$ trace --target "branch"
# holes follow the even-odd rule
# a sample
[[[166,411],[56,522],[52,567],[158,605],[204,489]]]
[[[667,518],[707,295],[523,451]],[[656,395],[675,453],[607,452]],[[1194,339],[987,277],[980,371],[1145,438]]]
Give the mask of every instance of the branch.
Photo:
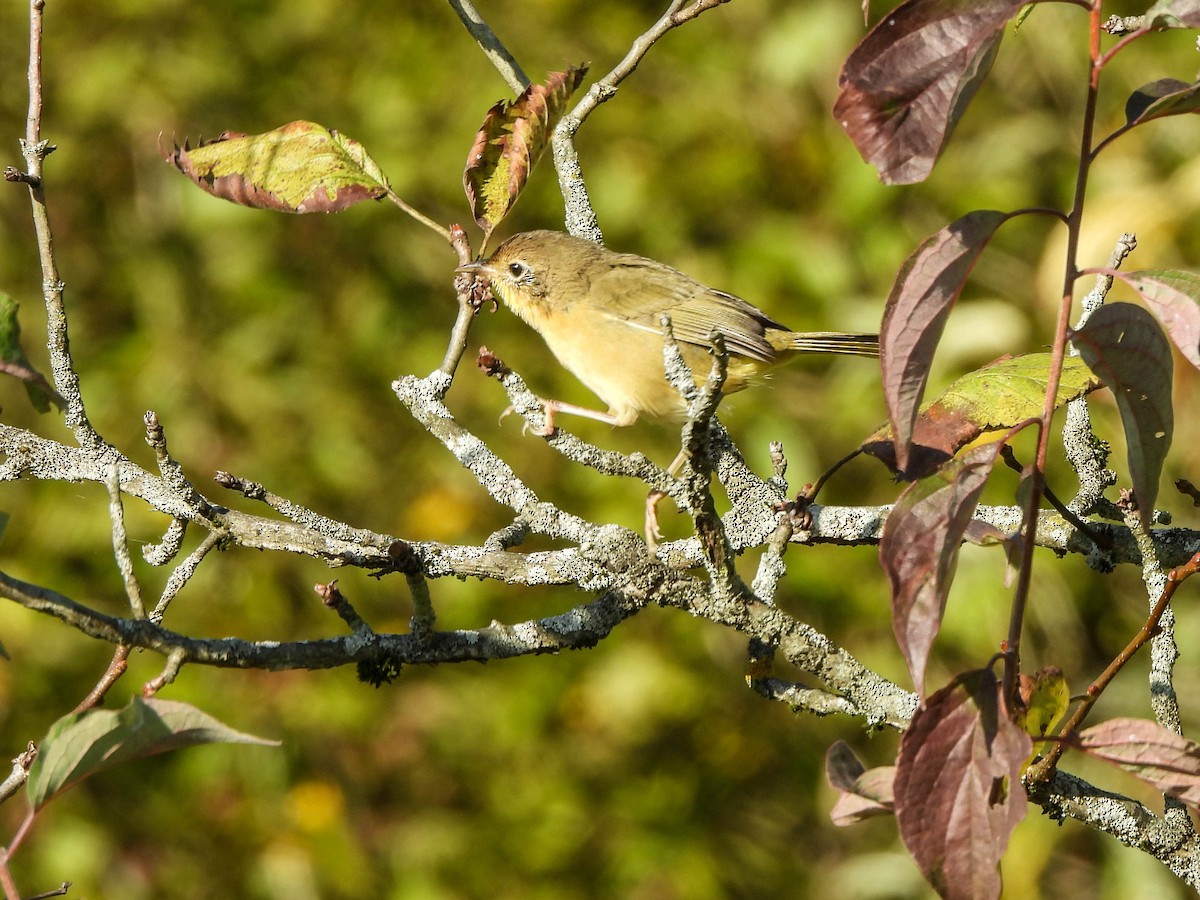
[[[622,61],[593,85],[571,112],[564,116],[555,129],[552,141],[552,152],[566,209],[566,227],[570,233],[602,243],[603,237],[589,197],[574,143],[574,136],[587,118],[599,105],[615,96],[619,84],[632,74],[653,45],[668,32],[727,0],[697,0],[685,8],[685,0],[673,0],[666,12],[651,28],[636,39]]]
[[[42,276],[43,298],[47,314],[47,343],[54,384],[58,394],[66,401],[66,424],[72,428],[76,439],[81,446],[101,451],[105,445],[88,420],[70,350],[64,296],[64,283],[60,277],[55,258],[53,237],[46,200],[44,172],[44,159],[57,148],[41,138],[42,100],[42,49],[44,0],[30,0],[29,56],[28,71],[29,98],[26,133],[20,145],[26,164],[26,174],[21,180],[28,186]]]
[[[1113,837],[1125,845],[1142,851],[1161,861],[1178,877],[1195,889],[1200,889],[1200,840],[1192,829],[1181,821],[1159,817],[1138,801],[1098,789],[1074,775],[1059,770],[1049,783],[1027,785],[1030,802],[1038,803],[1049,816],[1060,821],[1071,818]]]
[[[361,634],[310,641],[248,641],[236,638],[201,639],[188,637],[145,619],[114,617],[87,607],[55,591],[20,581],[0,571],[0,595],[25,607],[54,617],[89,636],[116,644],[152,650],[170,658],[176,667],[189,662],[217,667],[279,671],[293,669],[314,670],[389,659],[399,664],[428,664],[494,660],[593,647],[612,631],[615,626],[644,607],[645,600],[609,591],[597,600],[563,614],[506,626],[496,622],[482,629],[427,633],[423,635],[375,634],[363,641]]]
[[[451,6],[484,53],[500,73],[514,94],[520,95],[531,82],[514,58],[483,19],[470,0],[448,0]]]

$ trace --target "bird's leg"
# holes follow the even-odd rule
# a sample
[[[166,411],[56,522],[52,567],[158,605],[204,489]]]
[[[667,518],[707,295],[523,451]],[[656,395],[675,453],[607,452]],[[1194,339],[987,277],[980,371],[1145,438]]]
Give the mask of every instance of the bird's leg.
[[[657,509],[658,504],[668,495],[661,490],[653,490],[647,495],[644,520],[644,527],[647,544],[652,554],[663,536],[658,523]],[[667,474],[672,477],[676,476],[681,469],[688,456],[687,450],[681,450],[667,469]]]
[[[588,418],[611,425],[622,424],[614,414],[602,412],[562,401],[539,398],[545,419],[544,425],[538,429],[529,429],[533,434],[544,437],[550,437],[555,431],[555,417],[557,413],[563,412]],[[501,419],[514,411],[515,407],[509,406],[501,415]]]

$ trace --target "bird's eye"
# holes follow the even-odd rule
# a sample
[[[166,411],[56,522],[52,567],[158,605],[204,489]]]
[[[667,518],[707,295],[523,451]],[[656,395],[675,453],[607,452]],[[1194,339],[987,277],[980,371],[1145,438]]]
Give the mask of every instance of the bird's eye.
[[[527,265],[520,261],[514,261],[509,263],[508,270],[512,277],[518,279],[523,277],[527,274],[529,270]]]

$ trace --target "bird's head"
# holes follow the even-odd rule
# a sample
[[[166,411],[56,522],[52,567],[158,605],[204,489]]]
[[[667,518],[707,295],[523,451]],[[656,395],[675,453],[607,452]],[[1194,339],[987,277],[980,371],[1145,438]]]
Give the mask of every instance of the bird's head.
[[[532,308],[547,305],[549,277],[553,270],[552,240],[546,238],[555,236],[555,232],[527,232],[512,237],[499,246],[490,257],[465,264],[456,269],[461,273],[470,273],[487,280],[494,295],[512,309],[520,314]]]
[[[500,245],[490,257],[460,266],[458,272],[473,273],[488,280],[494,296],[525,319],[568,306],[581,298],[587,289],[595,263],[602,260],[606,250],[593,242],[557,231],[531,231],[515,235]]]

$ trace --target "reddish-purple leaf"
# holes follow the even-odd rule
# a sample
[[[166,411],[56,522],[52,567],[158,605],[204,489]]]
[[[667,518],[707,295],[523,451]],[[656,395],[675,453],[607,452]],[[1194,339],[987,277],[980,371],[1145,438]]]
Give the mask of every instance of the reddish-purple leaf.
[[[567,103],[587,72],[587,65],[549,74],[545,85],[531,85],[513,102],[500,101],[489,110],[470,150],[463,175],[464,188],[475,219],[484,232],[485,240],[515,204],[532,169],[546,148],[554,128],[565,111]]]
[[[896,766],[885,766],[867,770],[845,791],[840,793],[829,815],[834,825],[844,827],[875,817],[894,814],[894,803],[893,788]]]
[[[839,77],[840,92],[832,112],[865,160],[876,167],[883,182],[895,184],[916,183],[927,177],[959,119],[990,69],[1006,25],[1024,4],[1024,0],[909,0],[885,16],[848,57]]]
[[[1010,720],[1002,704],[999,684],[989,668],[965,674],[929,697],[918,710],[901,741],[894,786],[896,815],[902,840],[932,886],[943,898],[976,900],[999,897],[1001,883],[998,867],[1012,831],[1025,815],[1026,799],[1019,775],[1033,748],[1030,738]]]
[[[995,231],[1010,214],[994,211],[975,211],[964,216],[927,239],[908,257],[898,274],[886,304],[880,335],[880,352],[884,391],[896,446],[896,459],[901,470],[906,469],[914,424],[926,384],[932,359],[951,307],[961,292],[970,271],[979,255]]]
[[[1074,743],[1076,747],[1099,759],[1117,765],[1158,789],[1195,808],[1200,808],[1200,745],[1149,720],[1122,718],[1105,722],[1081,732]]]
[[[270,209],[292,213],[339,212],[362,201],[382,199],[389,189],[383,172],[358,142],[313,122],[297,121],[257,136],[228,132],[193,149],[178,146],[165,158],[206,192],[244,206]]]
[[[1153,29],[1180,28],[1200,28],[1200,0],[1158,0],[1145,14],[1145,27]]]
[[[1200,275],[1188,271],[1170,270],[1140,270],[1126,273],[1117,272],[1141,297],[1163,325],[1169,337],[1193,366],[1200,368]]]
[[[848,745],[840,740],[829,748],[826,757],[826,772],[829,783],[840,794],[830,814],[835,825],[842,826],[849,825],[875,816],[892,814],[894,805],[893,790],[895,767],[880,767],[867,770]]]
[[[1162,466],[1172,440],[1173,426],[1172,392],[1173,360],[1169,343],[1154,317],[1140,307],[1126,303],[1112,303],[1095,310],[1082,329],[1072,332],[1071,339],[1088,365],[1112,391],[1117,402],[1125,433],[1130,474],[1139,508],[1144,518],[1152,511],[1157,495]]]
[[[1004,357],[955,380],[934,400],[922,406],[914,424],[910,440],[908,464],[901,474],[896,463],[896,447],[891,426],[885,424],[863,442],[862,449],[908,480],[920,478],[930,474],[962,448],[986,432],[1013,427],[1041,414],[1048,381],[1051,353],[1035,353],[1014,357]],[[1077,356],[1064,359],[1055,408],[1100,387],[1100,381]]]
[[[123,710],[95,709],[61,718],[51,728],[41,744],[39,754],[31,770],[27,788],[31,807],[36,810],[56,795],[89,776],[127,761],[186,747],[209,743],[246,743],[274,746],[279,744],[236,731],[189,704],[173,701],[135,697]]]
[[[975,447],[934,475],[910,485],[898,499],[885,521],[879,549],[881,564],[891,583],[893,629],[918,693],[924,693],[924,676],[930,650],[939,630],[960,547],[983,488],[998,455],[1001,441]]]
[[[856,779],[866,771],[864,764],[859,760],[851,747],[845,741],[837,740],[827,751],[825,762],[825,768],[828,782],[835,790],[846,791],[852,787]]]
[[[1174,79],[1162,79],[1139,87],[1127,100],[1125,113],[1128,126],[1138,125],[1156,118],[1200,112],[1200,83],[1190,84]]]

